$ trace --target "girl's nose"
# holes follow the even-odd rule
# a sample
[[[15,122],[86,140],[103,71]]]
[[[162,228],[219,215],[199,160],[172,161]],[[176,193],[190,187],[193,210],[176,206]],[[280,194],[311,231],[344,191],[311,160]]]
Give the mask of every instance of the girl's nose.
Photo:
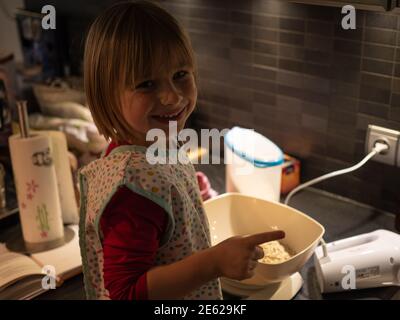
[[[160,102],[165,106],[177,105],[181,103],[182,97],[176,87],[171,83],[165,83],[161,89],[160,96]]]

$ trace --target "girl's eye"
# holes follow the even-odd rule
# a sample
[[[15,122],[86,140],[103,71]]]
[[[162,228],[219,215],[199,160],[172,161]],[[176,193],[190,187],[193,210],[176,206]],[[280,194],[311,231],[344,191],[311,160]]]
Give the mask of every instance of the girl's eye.
[[[136,89],[152,89],[150,88],[154,87],[154,82],[150,80],[148,81],[146,81],[141,83],[134,88]]]
[[[176,79],[180,79],[185,77],[188,73],[187,71],[182,70],[177,72],[174,75],[174,80]]]

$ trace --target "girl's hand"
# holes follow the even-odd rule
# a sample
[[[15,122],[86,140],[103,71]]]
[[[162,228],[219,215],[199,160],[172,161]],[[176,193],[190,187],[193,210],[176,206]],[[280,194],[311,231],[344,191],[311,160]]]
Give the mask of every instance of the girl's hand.
[[[213,250],[213,259],[218,277],[224,277],[239,280],[247,279],[254,275],[254,270],[257,264],[257,260],[261,259],[264,255],[262,248],[258,246],[263,243],[284,238],[286,234],[282,231],[275,231],[271,232],[265,232],[243,237],[232,237],[209,249]]]
[[[209,197],[210,199],[210,191],[211,187],[208,179],[206,175],[202,172],[198,171],[196,174],[198,184],[201,196],[203,201],[206,201]]]

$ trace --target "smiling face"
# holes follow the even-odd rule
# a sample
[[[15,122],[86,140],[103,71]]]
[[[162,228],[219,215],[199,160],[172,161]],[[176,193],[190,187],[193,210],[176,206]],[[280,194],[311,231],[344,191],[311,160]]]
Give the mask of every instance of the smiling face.
[[[158,128],[168,135],[168,125],[170,121],[176,121],[178,130],[182,129],[187,119],[195,107],[197,96],[196,80],[197,74],[197,64],[189,37],[177,20],[161,7],[152,3],[139,1],[116,3],[97,17],[91,26],[86,40],[84,60],[84,84],[87,102],[99,132],[108,140],[144,145],[151,145],[145,140],[147,131]]]
[[[168,130],[170,121],[176,121],[178,132],[183,129],[186,121],[195,108],[197,97],[197,89],[194,75],[193,68],[186,66],[181,67],[172,67],[156,76],[136,81],[133,89],[125,89],[122,97],[121,108],[122,114],[125,120],[136,133],[134,140],[130,141],[131,143],[148,146],[154,142],[146,142],[146,136],[147,132],[152,129],[162,129],[167,137],[170,131]]]

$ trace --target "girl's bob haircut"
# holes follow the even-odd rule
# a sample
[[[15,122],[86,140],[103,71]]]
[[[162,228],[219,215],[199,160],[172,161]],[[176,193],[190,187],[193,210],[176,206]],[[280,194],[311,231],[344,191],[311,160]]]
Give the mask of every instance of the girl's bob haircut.
[[[137,1],[133,2],[123,2],[115,4],[98,16],[90,27],[86,40],[84,58],[84,84],[87,102],[98,130],[108,140],[112,139],[117,142],[128,141],[135,137],[135,132],[124,119],[121,109],[121,99],[123,91],[127,89],[133,89],[138,82],[150,79],[159,72],[182,66],[187,66],[193,68],[195,78],[197,78],[197,68],[194,54],[189,38],[177,20],[158,5],[144,1]]]

